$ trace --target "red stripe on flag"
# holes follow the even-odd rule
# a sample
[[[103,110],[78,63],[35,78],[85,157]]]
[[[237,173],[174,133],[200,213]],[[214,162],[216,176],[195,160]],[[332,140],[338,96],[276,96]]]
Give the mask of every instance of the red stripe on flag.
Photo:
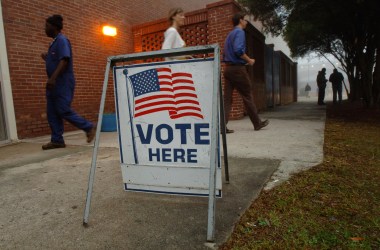
[[[181,72],[176,72],[178,73],[173,73],[172,75],[173,79],[175,77],[187,77],[192,78],[192,74]]]
[[[173,82],[173,85],[179,83],[188,83],[193,84],[193,81],[192,80],[184,79],[179,79],[171,81]]]
[[[188,93],[177,93],[179,94],[174,94],[175,98],[180,97],[190,97],[197,98],[197,95],[196,94]]]
[[[175,115],[169,116],[173,119],[177,119],[183,117],[190,116],[197,117],[202,119],[204,118],[203,115],[196,113],[188,112],[184,112],[186,113],[182,113]]]
[[[195,92],[195,88],[191,86],[179,86],[177,87],[173,87],[174,92],[175,91],[184,90],[191,90]]]
[[[167,98],[171,99],[174,97],[171,95],[157,95],[155,96],[150,96],[143,98],[140,99],[135,101],[135,104],[137,104],[148,101],[161,98]]]
[[[152,113],[163,111],[167,111],[169,109],[165,107],[166,108],[161,108],[151,109],[143,112],[135,113],[134,117],[137,117]]]
[[[171,69],[169,68],[156,68],[156,71],[159,72],[167,72],[171,73]]]
[[[199,105],[199,102],[194,100],[178,100],[177,99],[176,104],[184,104],[191,103],[197,105]]]
[[[173,101],[157,101],[159,102],[154,102],[146,104],[139,105],[137,108],[137,105],[135,109],[136,111],[138,110],[146,108],[153,106],[165,105],[168,104],[175,105],[175,102]]]

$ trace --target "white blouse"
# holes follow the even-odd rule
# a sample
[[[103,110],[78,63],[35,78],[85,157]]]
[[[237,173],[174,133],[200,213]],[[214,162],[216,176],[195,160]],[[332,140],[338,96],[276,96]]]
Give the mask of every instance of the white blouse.
[[[184,41],[181,37],[179,33],[174,27],[171,27],[167,29],[164,34],[164,41],[162,45],[162,49],[166,49],[181,48],[186,46],[185,42]],[[166,57],[165,59],[166,61],[177,60],[182,60],[187,58],[183,56],[177,56],[175,57]]]
[[[164,43],[163,41],[162,49],[168,49],[185,47],[185,43],[183,39],[181,37],[179,33],[174,27],[171,27],[167,29],[164,34]]]

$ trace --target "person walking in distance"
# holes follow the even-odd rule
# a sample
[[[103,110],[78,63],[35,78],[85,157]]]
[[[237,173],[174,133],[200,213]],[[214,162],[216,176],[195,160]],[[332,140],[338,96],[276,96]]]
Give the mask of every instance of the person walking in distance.
[[[92,141],[95,135],[95,126],[90,122],[80,116],[70,107],[73,99],[75,86],[75,81],[73,69],[73,63],[71,46],[70,41],[60,32],[63,28],[63,19],[61,15],[52,15],[46,19],[45,28],[46,35],[53,39],[50,45],[47,53],[42,53],[41,56],[45,62],[48,79],[46,83],[47,118],[51,131],[51,140],[49,143],[42,145],[42,149],[46,150],[58,148],[63,148],[66,146],[63,138],[64,126],[63,120],[65,120],[69,122],[86,133],[88,143]]]
[[[325,105],[324,101],[325,95],[325,91],[327,80],[325,74],[326,76],[326,68],[322,68],[322,70],[318,72],[317,79],[316,78],[318,89],[318,105]]]
[[[338,70],[336,69],[334,69],[332,74],[330,75],[329,80],[332,84],[333,94],[333,104],[336,104],[337,102],[337,96],[338,94],[339,102],[340,104],[342,101],[342,87],[344,78],[342,74],[343,73],[338,72]]]
[[[242,13],[237,13],[232,18],[234,29],[227,35],[224,46],[224,60],[225,64],[224,73],[225,84],[224,91],[224,107],[226,124],[227,126],[232,105],[232,100],[233,90],[235,89],[239,92],[243,99],[243,102],[249,117],[256,131],[260,130],[269,124],[268,120],[261,121],[258,115],[256,106],[255,105],[252,93],[251,84],[247,70],[246,65],[253,66],[256,60],[251,58],[246,53],[246,41],[244,29],[246,28],[248,21],[244,19],[245,15]],[[226,126],[226,133],[232,133],[235,131],[229,130]]]
[[[311,90],[311,86],[307,83],[305,87],[305,93],[307,98],[310,98],[309,93]]]

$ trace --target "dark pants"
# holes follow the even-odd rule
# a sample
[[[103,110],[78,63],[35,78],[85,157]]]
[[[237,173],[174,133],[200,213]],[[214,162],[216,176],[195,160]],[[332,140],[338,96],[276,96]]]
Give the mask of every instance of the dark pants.
[[[55,86],[54,90],[47,90],[47,117],[48,121],[51,131],[51,142],[60,143],[64,143],[63,135],[64,129],[64,119],[76,127],[87,132],[89,132],[93,126],[93,124],[77,114],[71,107],[71,103],[73,98],[74,89],[67,86]]]
[[[251,85],[247,71],[246,66],[240,65],[242,66],[238,66],[232,65],[230,66],[226,65],[224,72],[225,83],[224,92],[224,104],[226,124],[228,123],[230,111],[231,111],[233,95],[233,90],[236,89],[243,98],[243,102],[249,117],[251,121],[255,128],[258,128],[261,122],[259,117],[257,113],[257,109],[254,103],[254,98],[253,100]]]
[[[337,103],[337,94],[339,99],[339,104],[342,100],[342,84],[340,83],[336,84],[332,84],[333,92],[333,103]]]
[[[325,91],[326,85],[323,85],[317,89],[319,90],[318,94],[318,104],[323,104],[324,102],[325,95]]]

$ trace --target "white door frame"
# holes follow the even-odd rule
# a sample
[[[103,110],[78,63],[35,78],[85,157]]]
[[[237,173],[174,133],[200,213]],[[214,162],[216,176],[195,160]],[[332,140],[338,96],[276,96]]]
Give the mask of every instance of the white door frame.
[[[8,140],[13,141],[18,141],[16,122],[15,115],[13,98],[10,77],[8,61],[6,43],[5,37],[4,26],[1,1],[0,2],[0,78],[2,91],[2,95],[0,98],[2,98],[4,107],[4,113]]]

